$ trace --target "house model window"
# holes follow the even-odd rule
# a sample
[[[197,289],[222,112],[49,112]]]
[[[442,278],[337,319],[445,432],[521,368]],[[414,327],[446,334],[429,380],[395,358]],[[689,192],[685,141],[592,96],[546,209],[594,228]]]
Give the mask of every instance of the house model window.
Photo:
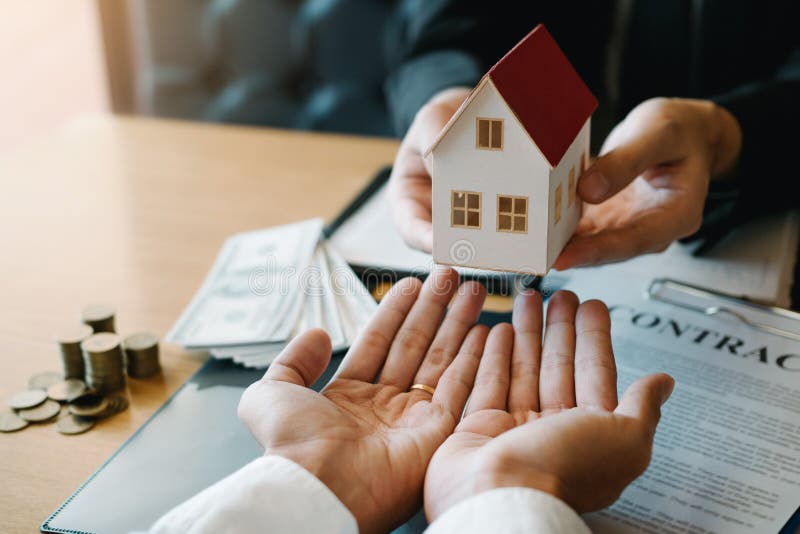
[[[481,225],[481,194],[476,192],[460,191],[452,191],[451,198],[451,226],[455,227],[464,228],[480,229]]]
[[[573,166],[570,170],[568,178],[568,206],[570,207],[574,204],[575,200],[576,191],[575,176],[575,169]]]
[[[554,211],[554,224],[557,224],[560,220],[561,216],[562,198],[562,184],[560,184],[555,188]]]
[[[498,119],[478,118],[476,122],[476,145],[478,149],[498,150],[502,150],[503,146],[503,119]]]
[[[498,195],[497,216],[497,231],[504,232],[527,233],[528,205],[528,198],[511,196]]]

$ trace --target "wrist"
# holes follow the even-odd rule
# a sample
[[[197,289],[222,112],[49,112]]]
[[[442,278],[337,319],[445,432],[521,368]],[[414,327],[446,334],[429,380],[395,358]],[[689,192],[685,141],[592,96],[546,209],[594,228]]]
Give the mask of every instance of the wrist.
[[[266,447],[264,455],[278,455],[290,460],[306,470],[324,484],[354,516],[359,526],[359,532],[378,532],[385,531],[386,511],[382,510],[370,489],[353,476],[355,470],[349,461],[348,451],[338,443],[324,444],[313,442],[298,443],[283,447]]]
[[[533,489],[549,494],[569,504],[566,488],[559,478],[554,474],[538,469],[528,463],[522,464],[507,455],[501,453],[488,455],[477,462],[470,489],[471,496],[498,488],[521,487]]]
[[[730,111],[712,101],[712,122],[714,126],[714,137],[712,141],[714,148],[711,169],[711,179],[723,179],[727,176],[731,175],[738,162],[742,144],[742,132],[740,124]]]
[[[315,443],[309,444],[294,444],[288,447],[269,447],[265,449],[264,456],[276,455],[288,459],[304,469],[325,485],[356,518],[361,526],[363,518],[359,516],[361,511],[358,507],[359,499],[363,500],[363,496],[357,496],[357,484],[348,484],[346,477],[338,470],[342,463],[342,455],[332,448],[322,449]]]

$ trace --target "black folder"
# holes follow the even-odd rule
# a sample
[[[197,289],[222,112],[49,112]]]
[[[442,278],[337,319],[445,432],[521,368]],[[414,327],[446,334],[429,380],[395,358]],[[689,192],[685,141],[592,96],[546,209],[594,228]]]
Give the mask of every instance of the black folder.
[[[40,527],[43,532],[78,534],[115,534],[147,529],[168,510],[262,454],[262,449],[237,418],[237,405],[244,389],[263,375],[263,371],[244,368],[228,360],[209,359],[173,396],[74,492]],[[420,512],[395,532],[404,533],[422,532],[426,526],[424,515]],[[341,356],[336,356],[313,388],[319,390],[329,381],[341,361]],[[510,318],[508,314],[483,312],[481,322],[490,326]]]

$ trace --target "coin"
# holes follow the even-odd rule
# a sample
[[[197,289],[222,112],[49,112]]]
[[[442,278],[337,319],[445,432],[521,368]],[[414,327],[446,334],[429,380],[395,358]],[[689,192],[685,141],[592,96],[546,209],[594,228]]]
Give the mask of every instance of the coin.
[[[55,424],[59,433],[71,435],[83,433],[91,429],[95,423],[92,418],[78,416],[72,414],[68,414],[59,418]]]
[[[56,338],[59,346],[64,372],[64,378],[70,378],[83,379],[85,371],[83,357],[80,344],[94,333],[92,327],[86,324],[78,324],[61,332]]]
[[[28,380],[28,389],[40,389],[45,390],[55,383],[62,381],[64,377],[60,373],[54,372],[42,372],[34,375]]]
[[[90,326],[95,333],[102,332],[115,332],[114,319],[115,309],[111,305],[101,303],[87,305],[82,311],[82,322]]]
[[[0,432],[13,432],[25,428],[29,423],[20,417],[14,412],[10,410],[6,410],[0,413]]]
[[[108,406],[104,412],[95,416],[98,418],[105,418],[113,416],[126,410],[129,405],[129,401],[125,396],[119,395],[113,395],[108,398]]]
[[[19,410],[18,415],[23,419],[29,422],[44,422],[49,420],[56,416],[60,412],[61,406],[58,402],[49,399],[37,407],[27,409]]]
[[[124,359],[119,337],[112,333],[98,333],[83,341],[81,345],[83,353],[87,381],[89,386],[101,393],[107,393],[121,389],[125,387]]]
[[[84,395],[69,405],[69,412],[74,415],[84,417],[94,417],[106,411],[109,405],[108,399],[98,394],[94,394],[92,395]]]
[[[125,352],[127,371],[128,376],[135,378],[147,378],[157,374],[160,370],[158,336],[149,332],[139,332],[126,337],[123,342],[123,347]]]
[[[70,402],[82,395],[86,388],[86,386],[83,381],[75,379],[67,379],[48,388],[47,395],[52,400],[63,402],[63,401]]]
[[[20,409],[26,409],[33,408],[43,403],[47,398],[47,394],[45,391],[38,389],[32,389],[21,392],[13,396],[8,403],[11,408],[19,410]]]

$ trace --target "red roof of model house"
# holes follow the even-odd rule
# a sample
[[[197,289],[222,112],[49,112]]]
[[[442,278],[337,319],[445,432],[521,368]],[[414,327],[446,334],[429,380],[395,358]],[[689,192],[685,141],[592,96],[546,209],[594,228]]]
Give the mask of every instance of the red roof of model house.
[[[486,75],[493,83],[511,110],[553,168],[557,166],[583,125],[597,107],[597,101],[543,24],[539,24],[524,38],[491,68]],[[428,151],[432,150],[461,112],[457,112]],[[466,108],[471,96],[463,105],[461,111]]]

